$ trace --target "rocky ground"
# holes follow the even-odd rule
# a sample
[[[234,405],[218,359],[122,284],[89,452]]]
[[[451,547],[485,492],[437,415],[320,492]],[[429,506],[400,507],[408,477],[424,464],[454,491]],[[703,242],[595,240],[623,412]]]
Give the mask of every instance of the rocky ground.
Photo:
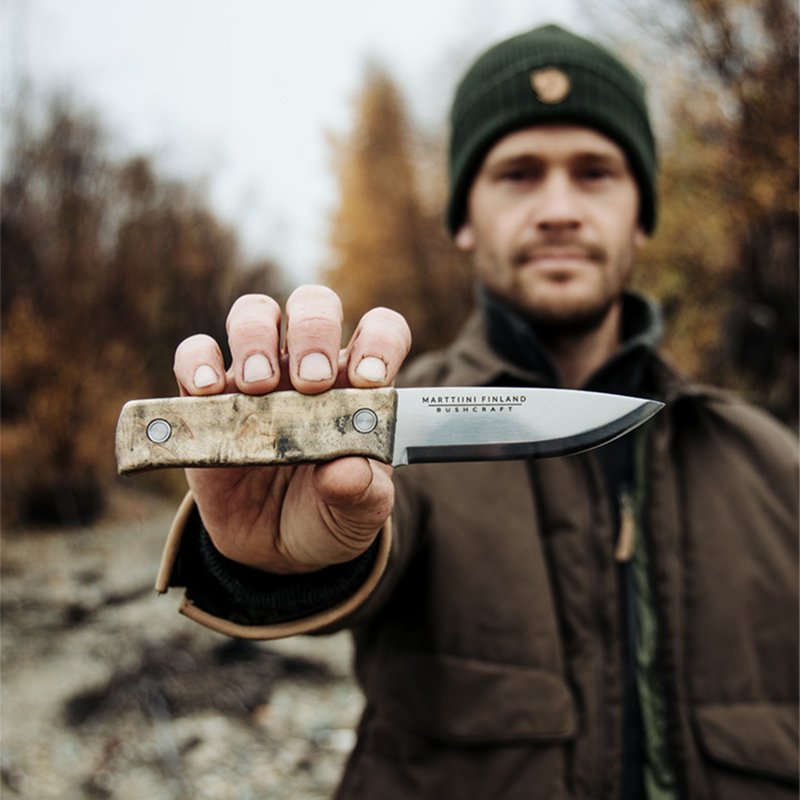
[[[3,531],[1,596],[2,600],[0,794],[5,798],[77,800],[103,798],[118,800],[313,800],[329,798],[355,739],[353,731],[363,703],[350,675],[351,647],[348,635],[253,644],[226,639],[177,615],[178,590],[159,597],[151,589],[173,506],[128,490],[118,492],[106,520],[90,529]]]

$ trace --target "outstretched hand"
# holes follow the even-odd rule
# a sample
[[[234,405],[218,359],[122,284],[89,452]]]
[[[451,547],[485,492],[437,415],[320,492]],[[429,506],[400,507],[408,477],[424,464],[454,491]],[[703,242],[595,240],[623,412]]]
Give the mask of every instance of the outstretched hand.
[[[232,560],[270,572],[286,574],[308,572],[353,559],[368,548],[392,512],[394,494],[390,467],[361,457],[346,457],[323,464],[268,467],[186,469],[186,476],[204,525],[219,552]],[[342,310],[338,295],[321,286],[306,286],[296,290],[287,301],[285,344],[280,349],[281,307],[266,295],[245,295],[234,302],[226,323],[232,363],[226,371],[219,345],[208,335],[195,335],[183,341],[176,350],[174,370],[182,396],[204,396],[235,392],[259,395],[278,390],[294,390],[313,395],[335,387],[377,388],[391,385],[411,345],[411,335],[403,317],[382,307],[365,313],[347,347],[341,350]]]

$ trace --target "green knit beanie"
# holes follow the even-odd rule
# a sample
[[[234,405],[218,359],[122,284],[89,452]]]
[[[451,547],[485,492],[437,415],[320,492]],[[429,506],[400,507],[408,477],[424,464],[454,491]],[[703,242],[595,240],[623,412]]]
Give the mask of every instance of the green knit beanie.
[[[640,191],[640,223],[648,234],[655,228],[657,155],[647,109],[644,84],[636,74],[605,48],[554,25],[546,25],[499,43],[480,56],[458,85],[451,113],[450,176],[450,200],[447,212],[447,226],[454,236],[464,221],[469,190],[486,154],[499,139],[510,132],[541,123],[561,122],[585,125],[609,137],[625,151]]]

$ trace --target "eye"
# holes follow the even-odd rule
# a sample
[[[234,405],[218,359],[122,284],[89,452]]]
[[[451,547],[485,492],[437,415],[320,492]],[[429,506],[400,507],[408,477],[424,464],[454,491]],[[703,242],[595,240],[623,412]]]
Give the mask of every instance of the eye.
[[[613,177],[613,172],[610,168],[602,166],[591,166],[583,169],[580,174],[583,179],[591,181],[597,181]]]
[[[591,159],[581,163],[576,164],[575,171],[577,179],[590,184],[601,183],[619,178],[624,169],[613,161],[605,159]]]
[[[534,182],[540,178],[541,174],[541,170],[531,165],[512,165],[498,171],[498,180],[512,184],[524,184]]]

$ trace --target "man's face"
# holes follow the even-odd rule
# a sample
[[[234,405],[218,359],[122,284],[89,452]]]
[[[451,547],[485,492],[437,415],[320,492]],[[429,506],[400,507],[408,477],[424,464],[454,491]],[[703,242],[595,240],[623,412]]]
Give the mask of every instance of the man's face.
[[[611,140],[591,129],[570,125],[548,125],[516,131],[499,140],[487,155],[473,183],[468,198],[467,219],[454,240],[460,249],[472,253],[478,278],[490,291],[535,321],[557,327],[596,327],[616,305],[631,276],[636,251],[647,239],[639,224],[639,192],[623,150]]]

